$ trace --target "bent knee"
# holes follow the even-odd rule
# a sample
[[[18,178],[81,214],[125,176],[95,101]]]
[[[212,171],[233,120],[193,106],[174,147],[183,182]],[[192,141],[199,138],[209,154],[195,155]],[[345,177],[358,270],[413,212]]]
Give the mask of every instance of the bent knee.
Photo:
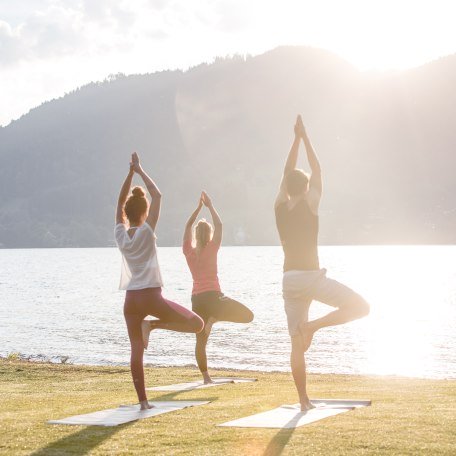
[[[249,323],[253,321],[254,317],[254,315],[252,311],[248,310],[248,312],[246,314],[245,319],[245,323]]]
[[[370,306],[368,302],[366,301],[361,297],[356,301],[355,307],[358,318],[362,318],[367,316],[370,312]]]
[[[197,315],[196,315],[190,320],[191,332],[192,332],[197,334],[202,332],[204,328],[204,322],[202,318]]]

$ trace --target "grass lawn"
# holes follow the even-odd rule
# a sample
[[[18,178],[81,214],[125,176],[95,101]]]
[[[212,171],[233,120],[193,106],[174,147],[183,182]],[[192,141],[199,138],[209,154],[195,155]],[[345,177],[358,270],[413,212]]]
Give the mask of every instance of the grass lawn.
[[[372,399],[372,406],[352,411],[292,430],[217,428],[216,424],[270,409],[282,404],[298,402],[291,376],[285,373],[233,372],[234,376],[255,376],[260,380],[255,383],[224,385],[206,389],[174,393],[149,392],[150,400],[211,400],[211,404],[183,410],[115,427],[47,425],[45,421],[119,406],[123,404],[134,403],[136,399],[128,367],[93,367],[29,362],[1,359],[0,364],[0,454],[11,455],[139,455],[143,454],[154,455],[362,455],[368,454],[391,455],[456,455],[456,381],[337,375],[309,375],[310,397]],[[190,381],[199,377],[195,368],[150,368],[145,371],[148,386]],[[227,371],[212,373],[227,376]]]

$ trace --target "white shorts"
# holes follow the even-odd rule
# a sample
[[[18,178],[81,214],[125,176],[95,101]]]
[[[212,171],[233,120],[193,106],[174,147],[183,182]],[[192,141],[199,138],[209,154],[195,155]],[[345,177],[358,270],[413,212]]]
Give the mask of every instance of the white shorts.
[[[283,294],[285,310],[287,317],[289,333],[291,337],[299,335],[299,325],[303,322],[308,321],[308,312],[312,300],[316,300],[325,304],[338,308],[347,308],[357,304],[360,300],[365,302],[361,296],[348,287],[335,280],[326,277],[326,269],[308,271],[296,270],[286,271],[283,276]]]

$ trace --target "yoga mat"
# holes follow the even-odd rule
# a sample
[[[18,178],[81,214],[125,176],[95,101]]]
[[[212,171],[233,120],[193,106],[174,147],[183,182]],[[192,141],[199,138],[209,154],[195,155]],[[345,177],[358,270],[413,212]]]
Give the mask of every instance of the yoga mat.
[[[189,407],[203,405],[211,401],[149,401],[150,404],[155,406],[152,409],[141,411],[139,404],[133,405],[123,405],[117,408],[104,410],[86,414],[73,416],[59,420],[51,420],[47,422],[50,424],[56,424],[96,426],[115,426],[129,422],[179,410]]]
[[[219,377],[213,379],[214,383],[204,384],[203,380],[198,381],[176,384],[161,386],[146,388],[146,390],[161,391],[189,391],[195,389],[205,388],[217,386],[225,384],[236,383],[241,383],[254,382],[258,380],[254,378]]]
[[[318,421],[325,418],[339,414],[361,407],[370,406],[372,402],[367,400],[312,399],[311,401],[315,408],[305,412],[300,412],[300,404],[288,405],[283,405],[275,409],[235,420],[218,425],[218,426],[233,427],[273,428],[294,428]]]

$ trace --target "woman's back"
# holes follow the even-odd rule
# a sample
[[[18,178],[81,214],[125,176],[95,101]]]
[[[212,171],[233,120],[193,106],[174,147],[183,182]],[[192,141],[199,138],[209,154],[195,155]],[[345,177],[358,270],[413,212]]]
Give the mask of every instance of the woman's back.
[[[118,247],[122,254],[122,264],[120,286],[119,288],[125,290],[135,290],[147,288],[161,287],[163,284],[159,267],[156,250],[156,236],[153,230],[149,224],[145,221],[130,237],[125,224],[120,223],[115,226],[115,239]]]
[[[217,255],[220,245],[220,243],[212,240],[207,243],[205,247],[199,249],[195,247],[193,247],[191,241],[185,241],[183,245],[183,252],[192,275],[193,281],[193,287],[192,294],[194,295],[208,291],[221,291],[218,278]]]

